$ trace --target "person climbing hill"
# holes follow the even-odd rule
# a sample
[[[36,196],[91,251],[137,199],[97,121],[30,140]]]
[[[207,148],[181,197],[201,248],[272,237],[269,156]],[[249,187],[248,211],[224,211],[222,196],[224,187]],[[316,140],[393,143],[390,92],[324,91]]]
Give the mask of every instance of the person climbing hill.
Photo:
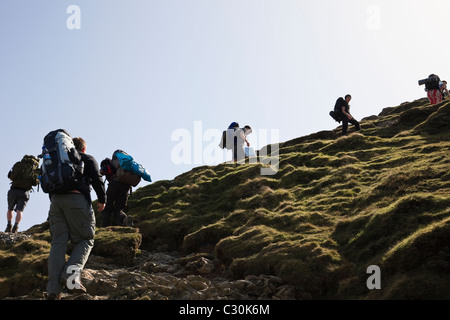
[[[354,124],[356,131],[360,131],[360,125],[358,121],[351,115],[349,102],[350,102],[352,98],[350,94],[347,94],[344,99],[341,97],[337,99],[334,110],[337,116],[342,122],[342,134],[347,136],[348,132],[348,123]]]
[[[29,155],[25,155],[22,160],[15,163],[12,169],[8,172],[8,177],[11,181],[11,187],[7,195],[8,204],[7,217],[7,226],[4,232],[17,233],[19,224],[22,218],[24,209],[30,198],[30,192],[33,186],[36,186],[40,183],[38,178],[40,174],[39,161],[36,157]],[[12,225],[13,213],[15,210],[16,216],[14,225]]]

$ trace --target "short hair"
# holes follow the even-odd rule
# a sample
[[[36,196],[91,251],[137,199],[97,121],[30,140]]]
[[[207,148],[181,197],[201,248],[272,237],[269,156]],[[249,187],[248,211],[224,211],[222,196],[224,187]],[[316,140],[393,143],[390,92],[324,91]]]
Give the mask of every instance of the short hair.
[[[77,138],[73,138],[73,140],[75,147],[78,151],[82,151],[87,145],[84,139],[80,137],[75,137]]]
[[[346,100],[348,97],[351,98],[353,97],[349,94],[348,93],[345,97]]]

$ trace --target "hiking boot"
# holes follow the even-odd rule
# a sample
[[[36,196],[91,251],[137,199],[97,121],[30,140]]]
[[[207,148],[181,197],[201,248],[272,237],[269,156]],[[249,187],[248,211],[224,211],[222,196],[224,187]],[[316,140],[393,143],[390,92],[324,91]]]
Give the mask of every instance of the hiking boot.
[[[78,294],[86,294],[87,292],[87,290],[81,282],[77,282],[74,286],[76,287],[73,289],[68,289],[70,292]]]
[[[51,293],[47,295],[47,300],[61,300],[61,294],[60,294]]]
[[[18,225],[15,224],[13,227],[11,232],[13,233],[17,233],[18,231]]]
[[[80,280],[81,279],[76,279],[72,280],[76,283],[72,283],[71,287],[70,289],[67,285],[68,278],[61,276],[60,279],[60,284],[72,293],[83,294],[83,293],[87,293],[87,290],[83,285]]]
[[[10,224],[8,224],[4,232],[7,233],[11,233],[12,231],[12,225]]]

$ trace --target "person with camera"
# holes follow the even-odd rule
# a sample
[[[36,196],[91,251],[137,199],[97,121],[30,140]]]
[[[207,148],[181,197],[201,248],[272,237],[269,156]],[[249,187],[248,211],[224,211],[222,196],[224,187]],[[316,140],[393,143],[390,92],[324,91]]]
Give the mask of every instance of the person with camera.
[[[434,74],[431,74],[427,79],[419,80],[419,85],[425,85],[425,91],[427,92],[427,96],[429,101],[431,105],[434,105],[439,103],[442,102],[443,98],[440,85],[440,77]]]

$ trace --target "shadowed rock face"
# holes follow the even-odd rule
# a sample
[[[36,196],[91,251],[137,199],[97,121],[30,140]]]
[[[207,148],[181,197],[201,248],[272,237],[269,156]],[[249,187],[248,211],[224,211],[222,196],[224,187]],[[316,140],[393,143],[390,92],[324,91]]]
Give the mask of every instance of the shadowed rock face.
[[[367,117],[361,121],[362,131],[340,137],[340,127],[280,143],[278,174],[271,176],[261,176],[262,163],[237,165],[202,166],[185,173],[170,181],[158,181],[134,191],[129,201],[127,214],[133,217],[134,227],[99,228],[91,256],[81,277],[89,294],[76,296],[65,294],[64,299],[377,299],[450,299],[450,257],[449,253],[450,185],[450,103],[446,102],[431,107],[425,98],[395,107],[384,108],[380,114]],[[51,238],[46,223],[14,236],[0,234],[0,297],[45,298],[47,260]],[[367,268],[372,265],[379,266],[382,274],[381,290],[369,290],[366,284],[368,277]]]

